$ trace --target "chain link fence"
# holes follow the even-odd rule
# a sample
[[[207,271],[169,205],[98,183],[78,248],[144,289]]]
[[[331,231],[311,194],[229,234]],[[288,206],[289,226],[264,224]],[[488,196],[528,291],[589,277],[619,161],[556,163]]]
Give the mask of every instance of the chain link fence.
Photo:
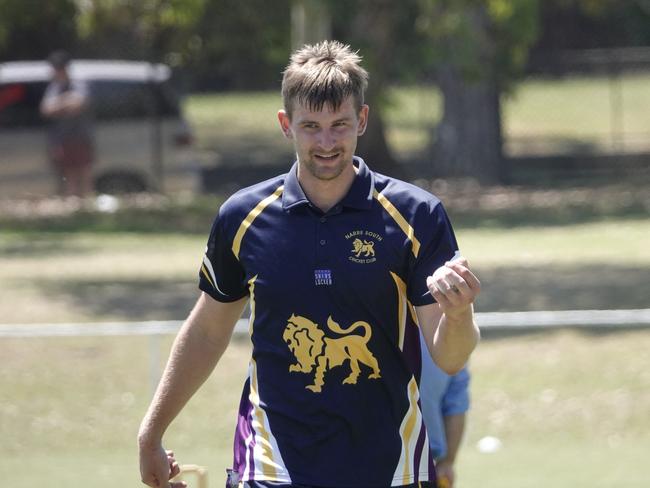
[[[546,179],[561,176],[576,178],[628,178],[647,177],[650,170],[650,85],[650,48],[628,48],[570,51],[540,55],[531,61],[531,74],[503,104],[504,154],[508,161],[511,175],[516,180]]]

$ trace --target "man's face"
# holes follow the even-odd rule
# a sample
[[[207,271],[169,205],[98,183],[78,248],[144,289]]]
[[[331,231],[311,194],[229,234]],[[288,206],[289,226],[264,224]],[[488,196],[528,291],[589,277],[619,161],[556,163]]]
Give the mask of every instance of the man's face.
[[[338,110],[334,111],[326,104],[321,111],[313,111],[302,105],[295,105],[291,119],[283,109],[277,114],[283,131],[286,137],[293,140],[300,167],[319,180],[333,180],[339,176],[348,165],[352,165],[352,161],[358,138],[365,131],[368,113],[368,105],[363,105],[360,111],[356,112],[352,97],[343,102]]]

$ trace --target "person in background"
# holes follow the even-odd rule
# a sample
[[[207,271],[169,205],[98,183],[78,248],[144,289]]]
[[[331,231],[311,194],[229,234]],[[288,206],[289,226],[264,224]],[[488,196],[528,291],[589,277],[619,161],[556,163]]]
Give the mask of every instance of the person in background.
[[[438,478],[438,488],[453,488],[455,484],[455,470],[454,465],[464,432],[466,420],[466,415],[470,405],[469,389],[470,375],[467,365],[457,374],[449,375],[443,371],[431,360],[431,356],[425,342],[422,340],[422,371],[420,381],[420,395],[422,412],[428,435],[431,450],[436,461],[436,470]]]
[[[48,138],[48,157],[59,179],[59,191],[60,195],[84,197],[92,192],[92,173],[91,168],[94,156],[93,135],[90,113],[90,100],[87,84],[81,81],[71,79],[68,70],[70,55],[64,51],[54,51],[48,59],[53,71],[52,80],[48,85],[40,105],[40,113],[51,122]]]

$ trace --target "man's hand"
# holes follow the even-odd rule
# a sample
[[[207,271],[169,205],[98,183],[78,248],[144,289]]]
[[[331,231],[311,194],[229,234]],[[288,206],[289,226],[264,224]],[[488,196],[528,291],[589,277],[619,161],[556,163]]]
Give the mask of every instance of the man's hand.
[[[180,473],[180,468],[175,459],[173,451],[165,451],[160,443],[156,448],[141,444],[140,447],[140,464],[141,478],[143,483],[153,488],[186,488],[186,482],[176,482],[172,483],[168,481]]]
[[[432,276],[427,278],[427,285],[430,292],[436,300],[446,317],[453,321],[461,318],[468,313],[471,313],[471,307],[476,297],[480,292],[480,283],[476,276],[470,271],[468,262],[463,256],[446,263],[435,271]]]
[[[455,475],[454,471],[453,464],[444,460],[437,462],[436,465],[436,469],[438,488],[454,488]]]

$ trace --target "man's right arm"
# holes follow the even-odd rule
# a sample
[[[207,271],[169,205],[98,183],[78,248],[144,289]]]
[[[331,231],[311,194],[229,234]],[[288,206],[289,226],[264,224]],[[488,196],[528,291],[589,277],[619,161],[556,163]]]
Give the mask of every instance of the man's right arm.
[[[228,345],[235,325],[241,314],[248,298],[228,303],[217,302],[206,293],[202,293],[192,311],[180,330],[174,342],[171,353],[160,382],[147,412],[141,424],[138,438],[140,453],[140,464],[142,481],[149,486],[167,487],[170,471],[166,453],[162,447],[162,437],[169,425],[211,373]]]

